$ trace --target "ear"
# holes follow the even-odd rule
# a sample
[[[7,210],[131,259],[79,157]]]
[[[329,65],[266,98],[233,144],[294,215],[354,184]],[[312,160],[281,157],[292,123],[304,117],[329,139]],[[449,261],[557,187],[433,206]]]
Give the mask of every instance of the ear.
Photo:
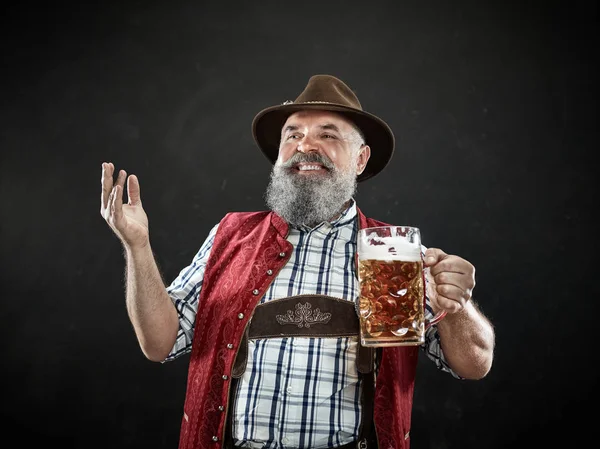
[[[366,167],[367,164],[370,157],[371,151],[369,146],[365,144],[363,144],[359,150],[359,154],[357,158],[357,175],[359,175],[363,172]]]

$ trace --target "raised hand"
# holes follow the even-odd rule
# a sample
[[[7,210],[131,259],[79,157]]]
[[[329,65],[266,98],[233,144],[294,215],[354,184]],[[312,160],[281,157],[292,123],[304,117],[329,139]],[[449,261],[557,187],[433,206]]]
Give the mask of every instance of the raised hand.
[[[113,163],[105,161],[102,165],[102,177],[101,182],[102,188],[100,213],[113,231],[121,241],[125,247],[132,249],[144,247],[149,244],[149,234],[148,219],[141,202],[139,180],[135,175],[128,176],[124,170],[120,170],[114,184],[113,178],[115,169]],[[127,204],[123,204],[123,192],[126,180],[128,200]]]
[[[426,268],[425,272],[428,283],[427,289],[427,293],[435,310],[441,309],[451,313],[455,313],[463,309],[472,296],[472,292],[475,285],[475,268],[470,262],[456,255],[449,255],[440,249],[436,248],[428,248],[424,255],[424,260]]]

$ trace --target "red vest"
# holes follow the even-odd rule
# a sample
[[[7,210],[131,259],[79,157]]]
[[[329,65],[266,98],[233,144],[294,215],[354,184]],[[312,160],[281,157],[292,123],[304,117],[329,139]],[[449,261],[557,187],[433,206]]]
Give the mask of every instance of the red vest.
[[[293,247],[287,240],[288,224],[274,212],[228,213],[220,223],[207,264],[200,296],[192,349],[189,364],[187,386],[180,438],[179,449],[220,449],[223,441],[228,403],[231,370],[246,326],[260,300],[291,255]],[[374,421],[380,449],[409,449],[409,435],[415,376],[419,347],[384,347],[375,390]],[[360,228],[386,225],[381,222],[367,218],[358,210]]]

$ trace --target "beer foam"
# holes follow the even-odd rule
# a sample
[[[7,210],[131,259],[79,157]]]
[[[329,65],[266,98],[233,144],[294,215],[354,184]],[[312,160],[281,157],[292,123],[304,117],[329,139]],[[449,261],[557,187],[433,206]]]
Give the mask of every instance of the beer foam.
[[[370,241],[374,240],[382,244],[374,244],[366,245],[362,243],[359,244],[359,258],[363,260],[370,259],[383,260],[390,261],[394,260],[412,262],[421,261],[421,245],[418,243],[412,243],[397,237],[384,237],[370,236],[366,239]]]

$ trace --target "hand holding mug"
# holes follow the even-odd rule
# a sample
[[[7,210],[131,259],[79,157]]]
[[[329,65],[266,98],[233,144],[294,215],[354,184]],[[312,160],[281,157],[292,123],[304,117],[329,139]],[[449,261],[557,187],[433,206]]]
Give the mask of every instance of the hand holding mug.
[[[434,310],[442,310],[451,314],[461,311],[472,297],[472,293],[475,286],[475,268],[470,262],[456,255],[450,255],[438,248],[428,248],[424,254],[425,274],[427,281],[427,294],[432,304]]]

